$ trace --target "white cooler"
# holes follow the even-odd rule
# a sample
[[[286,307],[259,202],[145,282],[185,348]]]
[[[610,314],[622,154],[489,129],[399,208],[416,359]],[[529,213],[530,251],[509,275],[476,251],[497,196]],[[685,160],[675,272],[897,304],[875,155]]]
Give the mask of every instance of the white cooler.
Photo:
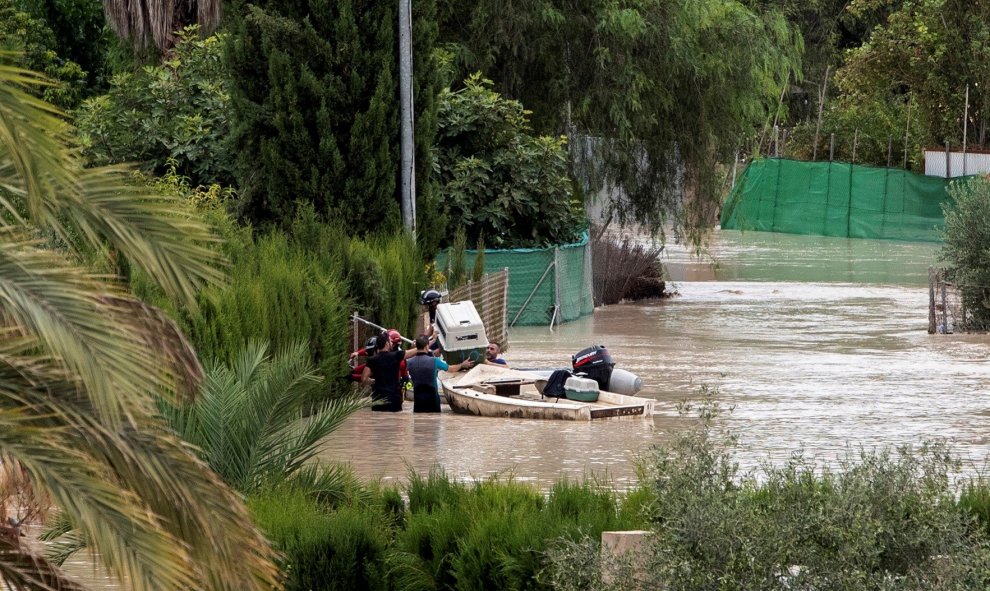
[[[451,303],[442,303],[437,306],[436,325],[439,340],[445,354],[446,361],[451,364],[459,363],[465,359],[470,358],[477,363],[482,361],[485,357],[485,352],[488,342],[484,326],[472,301],[462,301]]]

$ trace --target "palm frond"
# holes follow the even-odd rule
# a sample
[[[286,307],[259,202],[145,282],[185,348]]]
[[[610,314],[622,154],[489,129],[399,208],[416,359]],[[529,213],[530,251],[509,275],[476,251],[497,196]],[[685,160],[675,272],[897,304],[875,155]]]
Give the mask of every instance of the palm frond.
[[[229,366],[217,362],[207,369],[202,388],[194,404],[183,407],[165,404],[163,414],[180,436],[201,448],[200,456],[229,484],[242,492],[250,492],[265,484],[290,478],[316,455],[320,441],[337,428],[354,412],[367,404],[364,400],[353,397],[341,398],[310,408],[322,382],[312,366],[306,346],[294,344],[269,358],[265,344],[248,343]]]
[[[81,531],[80,540],[91,541],[108,568],[139,590],[190,588],[233,589],[265,589],[277,580],[270,549],[252,524],[237,496],[220,482],[212,472],[194,457],[189,448],[149,417],[114,431],[100,425],[89,398],[79,393],[75,385],[59,379],[59,367],[34,360],[24,364],[0,354],[0,449],[21,462],[35,485],[48,493]],[[210,557],[206,560],[193,560],[193,556]]]
[[[85,587],[69,579],[56,567],[43,558],[32,553],[22,546],[7,539],[0,537],[0,583],[4,584],[5,588],[15,591],[85,591]]]
[[[8,227],[0,232],[0,307],[17,325],[33,335],[72,372],[78,375],[86,391],[93,395],[95,405],[106,418],[114,420],[133,412],[132,405],[149,409],[149,398],[164,384],[156,355],[144,347],[134,334],[115,321],[111,308],[102,304],[94,294],[111,292],[113,286],[100,278],[73,267],[55,253],[37,248],[36,244]]]

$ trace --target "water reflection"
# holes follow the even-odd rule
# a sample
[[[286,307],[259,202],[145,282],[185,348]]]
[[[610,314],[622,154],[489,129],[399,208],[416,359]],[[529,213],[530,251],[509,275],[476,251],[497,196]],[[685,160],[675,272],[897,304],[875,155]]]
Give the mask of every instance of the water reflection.
[[[646,393],[660,401],[661,415],[654,420],[579,424],[451,416],[418,417],[406,412],[389,418],[360,413],[327,441],[324,458],[347,461],[360,476],[402,479],[408,467],[422,472],[439,463],[454,477],[468,478],[509,471],[517,478],[546,486],[558,477],[606,473],[621,485],[635,482],[634,457],[684,424],[675,411],[678,401],[696,398],[701,384],[718,385],[722,402],[734,408],[726,423],[740,438],[739,462],[747,468],[766,458],[782,459],[799,450],[827,460],[843,454],[848,447],[917,443],[933,437],[947,437],[967,460],[968,471],[977,470],[990,450],[984,424],[990,408],[983,395],[990,383],[990,337],[974,335],[927,335],[927,268],[935,260],[937,245],[754,233],[727,232],[716,235],[707,258],[697,260],[684,250],[670,249],[665,257],[680,296],[660,302],[616,305],[596,310],[594,315],[549,331],[546,327],[513,328],[508,359],[518,366],[564,366],[571,354],[592,343],[606,344],[619,364],[643,377]]]

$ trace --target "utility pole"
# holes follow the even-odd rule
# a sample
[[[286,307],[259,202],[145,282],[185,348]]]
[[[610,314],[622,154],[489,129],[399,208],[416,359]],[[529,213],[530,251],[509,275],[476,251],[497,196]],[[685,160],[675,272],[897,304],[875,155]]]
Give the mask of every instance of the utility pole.
[[[398,18],[399,38],[399,78],[401,127],[400,134],[401,167],[400,208],[404,227],[415,239],[416,229],[416,206],[414,144],[413,133],[414,125],[412,81],[413,83],[412,60],[412,0],[399,0]]]

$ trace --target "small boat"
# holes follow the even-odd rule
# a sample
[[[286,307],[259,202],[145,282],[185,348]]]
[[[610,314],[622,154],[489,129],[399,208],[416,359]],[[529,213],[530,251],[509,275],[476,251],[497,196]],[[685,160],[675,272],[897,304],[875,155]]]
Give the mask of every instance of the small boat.
[[[530,373],[506,368],[501,366],[481,364],[464,373],[445,373],[441,375],[441,384],[448,404],[455,413],[481,416],[562,420],[590,420],[623,417],[653,417],[655,401],[651,399],[600,391],[595,402],[584,402],[563,398],[544,397],[541,392],[546,380]]]

